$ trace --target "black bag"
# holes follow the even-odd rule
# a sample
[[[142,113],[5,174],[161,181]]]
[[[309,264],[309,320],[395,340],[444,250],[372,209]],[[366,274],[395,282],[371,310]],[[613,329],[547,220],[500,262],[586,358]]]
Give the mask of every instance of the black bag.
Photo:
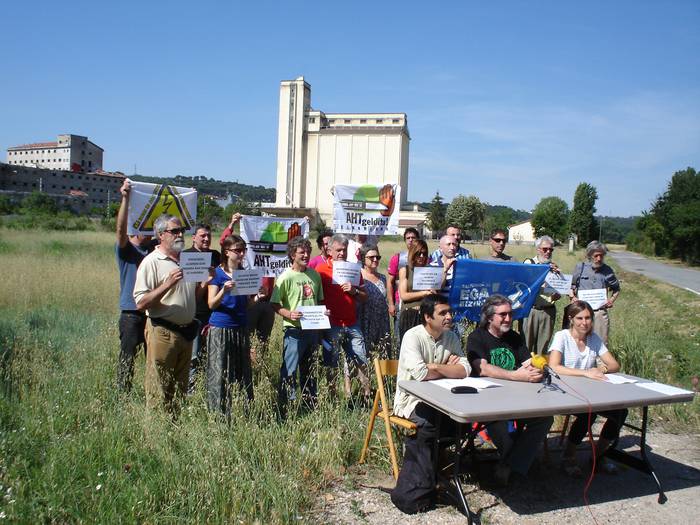
[[[395,487],[391,494],[391,500],[398,509],[407,514],[413,514],[430,510],[434,507],[437,493],[435,485],[435,476],[434,465],[431,457],[432,439],[427,442],[419,426],[416,436],[406,439],[403,464]]]

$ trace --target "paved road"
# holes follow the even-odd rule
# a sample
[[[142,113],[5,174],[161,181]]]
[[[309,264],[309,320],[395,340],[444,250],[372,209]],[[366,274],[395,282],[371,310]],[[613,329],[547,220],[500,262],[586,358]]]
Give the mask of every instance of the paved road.
[[[700,295],[700,271],[673,265],[657,262],[638,254],[626,251],[612,251],[608,254],[613,257],[618,264],[625,270],[641,274],[650,278],[664,282],[687,290]]]

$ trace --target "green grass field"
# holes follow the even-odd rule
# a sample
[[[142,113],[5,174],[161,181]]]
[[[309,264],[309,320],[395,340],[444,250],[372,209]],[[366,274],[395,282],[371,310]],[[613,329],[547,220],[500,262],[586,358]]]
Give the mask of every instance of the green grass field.
[[[115,395],[115,372],[119,344],[117,330],[118,279],[111,234],[92,232],[74,233],[0,230],[0,266],[3,277],[0,312],[0,516],[11,522],[101,522],[197,523],[202,522],[296,522],[308,520],[308,512],[324,485],[343,477],[347,467],[357,463],[367,414],[345,399],[330,399],[322,380],[320,406],[314,413],[294,412],[281,423],[276,416],[275,395],[281,351],[281,329],[276,326],[270,346],[260,351],[255,371],[255,401],[245,415],[242,400],[237,400],[230,426],[207,412],[201,390],[187,401],[176,424],[162,414],[145,411],[142,385],[143,357],[138,358],[134,392],[124,400]],[[690,388],[692,377],[700,372],[700,300],[691,293],[621,272],[623,291],[612,312],[611,348],[621,361],[624,371]],[[689,404],[651,408],[654,424],[678,432],[700,427],[700,401]],[[569,255],[560,249],[554,258],[569,273],[582,254]],[[382,243],[383,267],[402,243]],[[512,246],[506,250],[520,260],[533,254],[533,248]],[[371,464],[388,471],[386,453],[370,455]],[[486,253],[486,245],[468,246],[478,255]]]

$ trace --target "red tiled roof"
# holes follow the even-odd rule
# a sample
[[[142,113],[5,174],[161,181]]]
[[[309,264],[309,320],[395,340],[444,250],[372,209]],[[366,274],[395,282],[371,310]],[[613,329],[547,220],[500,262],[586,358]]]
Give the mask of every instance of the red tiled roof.
[[[35,143],[9,147],[8,150],[15,150],[34,149],[55,148],[58,146],[58,142],[44,142],[42,143]]]

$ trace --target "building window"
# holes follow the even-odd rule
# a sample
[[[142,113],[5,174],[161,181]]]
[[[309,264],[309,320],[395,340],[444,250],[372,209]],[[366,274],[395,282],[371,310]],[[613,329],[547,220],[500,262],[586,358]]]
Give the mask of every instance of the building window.
[[[349,119],[345,119],[344,122],[344,124],[350,124],[351,122],[351,120]]]
[[[309,123],[315,123],[315,119],[316,118],[313,117],[309,118]]]
[[[396,124],[400,123],[400,120],[398,119],[394,119],[393,118],[392,123]]]

